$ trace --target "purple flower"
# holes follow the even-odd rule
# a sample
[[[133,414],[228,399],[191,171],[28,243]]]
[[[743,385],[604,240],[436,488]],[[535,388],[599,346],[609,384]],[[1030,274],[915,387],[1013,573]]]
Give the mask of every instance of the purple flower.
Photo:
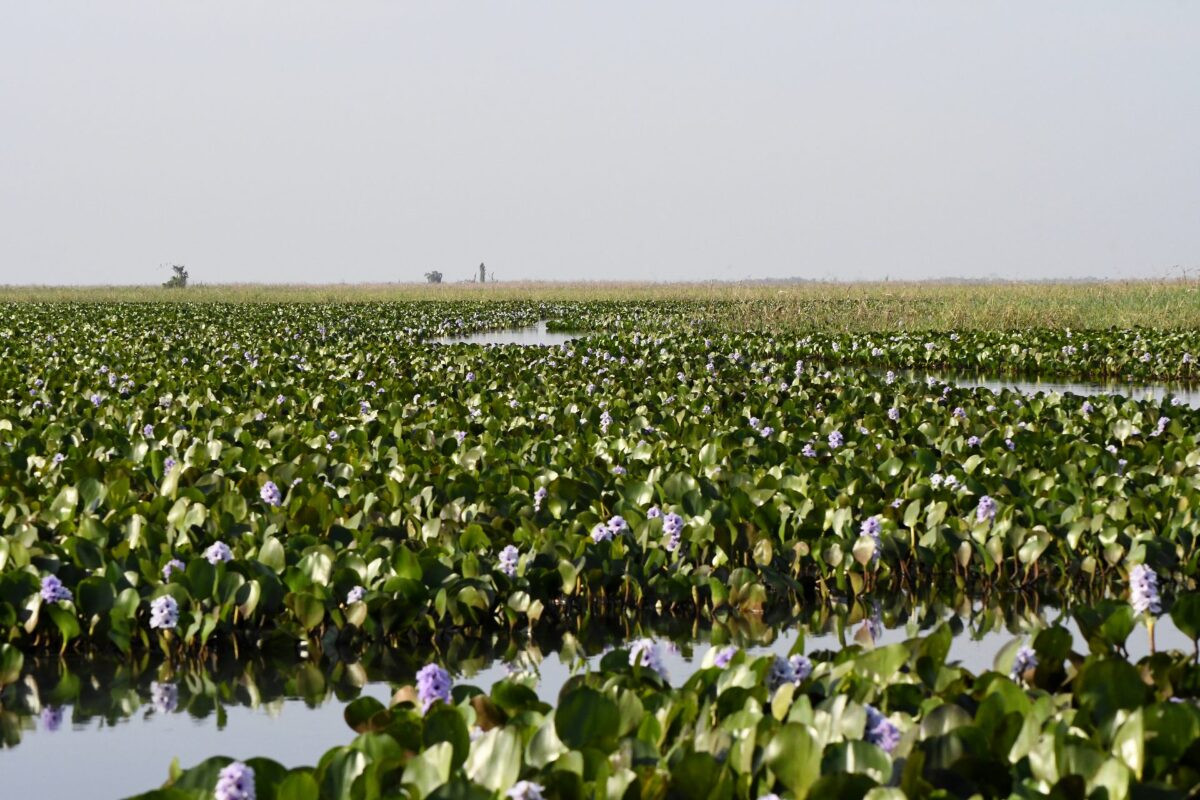
[[[449,703],[452,683],[449,673],[437,664],[429,663],[416,674],[417,682],[418,699],[421,704],[423,713],[428,711],[433,704],[438,701]]]
[[[646,519],[653,519],[658,518],[662,516],[662,511],[656,504],[646,511]]]
[[[1011,679],[1015,681],[1021,679],[1026,672],[1031,669],[1036,669],[1038,662],[1037,656],[1033,649],[1027,646],[1021,646],[1017,652],[1010,673]]]
[[[623,466],[619,465],[612,466],[612,473],[615,475],[622,475],[626,474],[626,470]]]
[[[679,515],[674,513],[669,513],[663,517],[663,531],[667,538],[665,547],[668,552],[675,552],[679,548],[681,541],[681,534],[684,524],[683,518]]]
[[[962,419],[966,419],[966,414],[965,410],[961,407],[957,407],[952,411],[952,416],[956,418]]]
[[[263,502],[272,507],[279,507],[282,503],[282,495],[277,485],[272,481],[266,481],[260,489],[260,496]]]
[[[868,536],[874,540],[874,550],[872,554],[872,562],[878,562],[882,548],[881,537],[882,524],[880,515],[875,515],[868,518],[861,523],[860,530],[860,535]]]
[[[809,458],[816,457],[817,454],[811,442],[806,443],[801,452],[802,455]]]
[[[835,430],[828,435],[828,444],[831,449],[836,449],[841,447],[844,443],[844,437],[840,430]]]
[[[738,651],[737,647],[732,645],[723,648],[716,653],[713,660],[714,666],[724,669],[731,663],[732,659]]]
[[[465,440],[467,436],[466,432],[460,430],[456,430],[453,434],[459,445],[461,445]]]
[[[477,375],[472,371],[468,371],[465,377],[466,381],[470,382],[475,380]]]
[[[976,514],[977,522],[991,521],[995,518],[997,511],[997,505],[993,499],[988,495],[984,495],[979,498],[976,510]]]
[[[256,800],[255,776],[253,768],[242,762],[234,761],[220,771],[214,794],[215,800]]]
[[[538,511],[547,495],[547,489],[544,487],[539,487],[535,492],[533,496],[533,502],[534,512]]]
[[[94,393],[89,397],[90,401],[94,406],[98,407],[101,403],[102,400],[99,394]]]
[[[767,678],[768,690],[773,692],[786,684],[798,686],[812,674],[812,663],[807,657],[798,654],[786,659],[780,656],[775,656],[768,671]]]
[[[512,545],[508,545],[499,552],[499,567],[500,571],[510,578],[515,576],[519,552],[517,548]]]
[[[74,598],[72,592],[64,586],[59,578],[54,575],[48,575],[41,580],[40,594],[44,602],[51,603],[55,603],[61,601],[70,601]]]
[[[618,534],[628,528],[627,522],[620,515],[615,515],[607,521],[607,526],[614,534]]]
[[[968,446],[973,448],[979,446],[980,442],[980,437],[973,435],[968,438],[967,442]]]
[[[900,413],[899,409],[895,407],[892,407],[888,409],[887,415],[890,421],[898,421],[900,417]]]
[[[866,724],[864,730],[864,738],[868,743],[876,745],[890,754],[899,743],[900,735],[896,726],[881,713],[871,705],[866,705]]]
[[[600,426],[602,433],[606,433],[613,420],[606,409],[601,415],[600,420]]]
[[[204,557],[209,563],[214,565],[232,560],[232,553],[229,547],[225,543],[218,541],[208,547],[204,552]]]
[[[542,785],[529,781],[522,780],[517,782],[506,792],[506,797],[510,800],[544,800],[543,792],[544,788]]]
[[[1085,415],[1093,412],[1094,408],[1090,402],[1085,400],[1081,406],[1081,410]]]
[[[169,580],[170,576],[173,571],[179,570],[181,571],[185,569],[185,564],[180,559],[173,558],[162,568],[162,573],[164,581]]]
[[[1010,451],[1015,451],[1015,445],[1014,441],[1010,438],[1005,438],[1005,444],[1006,448]]]
[[[154,599],[151,603],[150,629],[173,629],[178,625],[179,609],[178,604],[174,597],[167,595],[163,595]]]
[[[164,460],[163,465],[164,473],[169,473],[177,464],[176,460],[172,457],[168,457]]]
[[[54,464],[62,464],[65,460],[65,455],[61,452],[54,455],[52,460]]]
[[[360,585],[356,585],[349,590],[346,597],[346,604],[348,605],[362,601],[365,596],[366,591],[365,588]]]
[[[59,707],[48,707],[43,708],[40,718],[43,728],[48,732],[56,732],[61,726],[63,719],[63,710]]]
[[[590,535],[595,543],[599,543],[603,541],[610,541],[613,537],[614,533],[608,526],[603,523],[597,523]]]
[[[151,424],[146,424],[143,429],[143,434],[145,438],[150,438],[154,436],[154,426]]]
[[[665,680],[668,676],[661,660],[661,654],[658,646],[652,639],[643,638],[633,642],[630,647],[629,664],[633,666],[640,666],[652,670]]]
[[[1136,614],[1145,614],[1156,615],[1161,612],[1161,607],[1157,574],[1153,569],[1144,564],[1138,564],[1131,569],[1130,576],[1130,603]]]

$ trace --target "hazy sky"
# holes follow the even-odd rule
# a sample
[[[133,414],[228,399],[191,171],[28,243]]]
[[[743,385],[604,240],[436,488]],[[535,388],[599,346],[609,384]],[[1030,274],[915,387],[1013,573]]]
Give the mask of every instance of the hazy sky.
[[[1200,2],[1131,2],[707,2],[448,2],[0,0],[0,283],[141,283],[165,281],[164,261],[186,263],[198,281],[314,282],[419,280],[429,268],[466,279],[482,260],[505,279],[734,279],[747,277],[1134,276],[1166,273],[1170,265],[1200,266]]]

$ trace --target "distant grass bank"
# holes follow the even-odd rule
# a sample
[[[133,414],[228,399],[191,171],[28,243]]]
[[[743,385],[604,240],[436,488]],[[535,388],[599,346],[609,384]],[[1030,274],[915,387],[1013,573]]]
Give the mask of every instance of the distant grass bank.
[[[505,301],[526,300],[552,302],[611,300],[702,303],[716,306],[732,327],[787,330],[877,330],[1071,328],[1144,327],[1174,329],[1200,327],[1200,280],[1024,284],[1020,283],[982,284],[921,283],[801,284],[501,283],[482,286],[473,284],[239,285],[198,285],[184,289],[153,287],[0,287],[0,302],[190,302],[267,303],[272,302],[349,303],[400,301]]]

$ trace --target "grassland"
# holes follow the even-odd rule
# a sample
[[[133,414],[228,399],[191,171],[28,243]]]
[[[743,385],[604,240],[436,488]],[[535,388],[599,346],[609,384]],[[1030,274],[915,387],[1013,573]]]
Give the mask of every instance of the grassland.
[[[1175,329],[1200,327],[1200,280],[1074,283],[1000,283],[996,284],[882,283],[725,284],[721,283],[545,283],[459,284],[197,285],[183,290],[154,287],[0,287],[0,302],[121,302],[344,303],[428,300],[432,301],[497,300],[570,301],[608,300],[691,301],[718,304],[731,329],[816,330],[1013,330],[1035,327],[1084,329],[1141,327]]]

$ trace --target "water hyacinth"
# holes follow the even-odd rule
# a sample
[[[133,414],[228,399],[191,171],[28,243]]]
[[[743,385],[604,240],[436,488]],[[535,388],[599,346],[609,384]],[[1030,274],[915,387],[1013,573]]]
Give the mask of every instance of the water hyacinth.
[[[669,513],[664,516],[662,525],[664,534],[666,537],[665,549],[669,552],[674,552],[678,550],[681,542],[681,535],[684,525],[683,517],[675,513]]]
[[[653,519],[658,518],[662,516],[662,511],[656,504],[646,511],[646,519]]]
[[[654,640],[647,638],[643,638],[634,641],[630,646],[629,657],[629,665],[634,666],[640,666],[652,670],[665,680],[667,676],[666,669],[662,662],[660,649]]]
[[[540,510],[541,506],[547,495],[547,489],[544,487],[539,487],[535,492],[533,496],[533,507],[535,512]]]
[[[733,658],[738,653],[738,647],[730,645],[719,650],[714,657],[713,662],[714,666],[724,669],[729,666]]]
[[[615,515],[607,521],[607,526],[614,534],[618,534],[627,529],[628,525],[624,518],[619,515]]]
[[[987,495],[982,495],[979,500],[976,509],[976,520],[980,523],[993,521],[997,513],[997,505],[993,499]]]
[[[828,436],[828,444],[831,449],[839,449],[844,443],[844,437],[840,430],[833,430]]]
[[[860,535],[870,537],[875,542],[875,547],[871,559],[873,563],[878,561],[881,553],[882,547],[881,537],[882,523],[880,515],[875,515],[868,518],[861,523],[860,530]]]
[[[40,717],[41,725],[44,730],[48,732],[56,732],[61,726],[64,715],[62,707],[48,707],[42,709]]]
[[[592,529],[591,537],[595,543],[612,540],[614,533],[605,523],[599,523]]]
[[[356,585],[349,590],[346,597],[346,604],[348,605],[360,602],[364,599],[366,592],[365,588],[360,585]]]
[[[231,561],[233,556],[230,548],[224,542],[218,541],[208,547],[204,552],[205,559],[211,564],[215,565],[219,563]]]
[[[506,793],[506,797],[512,800],[544,800],[544,786],[530,781],[522,780],[514,784]]]
[[[146,438],[152,438],[154,435],[154,426],[151,424],[146,424],[143,428],[143,436]]]
[[[231,763],[220,771],[214,794],[215,800],[256,800],[255,774],[253,768],[242,762],[236,761]]]
[[[453,434],[458,444],[461,445],[465,440],[467,436],[466,432],[460,430],[456,430]]]
[[[1135,613],[1155,615],[1161,613],[1161,606],[1157,574],[1153,569],[1144,564],[1138,564],[1131,569],[1130,576],[1130,603]]]
[[[1010,677],[1015,681],[1023,678],[1026,672],[1037,667],[1038,661],[1035,651],[1031,648],[1027,646],[1021,646],[1017,652],[1010,673]]]
[[[163,595],[151,601],[151,613],[149,625],[151,629],[171,630],[177,627],[179,616],[179,608],[176,599],[169,595]]]
[[[175,459],[171,457],[167,457],[163,463],[163,468],[165,473],[169,473],[176,465],[177,463]]]
[[[518,549],[511,544],[500,550],[498,564],[500,571],[510,578],[515,576],[519,554]]]
[[[65,587],[57,576],[53,575],[48,575],[41,580],[40,594],[43,601],[47,603],[56,603],[60,601],[69,601],[73,600],[73,595],[71,591]]]
[[[890,754],[899,743],[900,736],[898,728],[880,712],[871,705],[866,705],[866,712],[867,719],[864,729],[864,740],[879,747]]]
[[[266,481],[260,489],[260,496],[263,502],[272,507],[279,507],[282,503],[282,495],[277,485],[272,481]]]
[[[807,657],[798,654],[787,658],[776,655],[767,673],[767,683],[769,691],[774,692],[786,684],[798,686],[812,674],[812,663]]]
[[[418,698],[424,714],[437,701],[449,703],[452,684],[448,671],[436,664],[430,662],[416,674]]]
[[[185,563],[176,558],[172,558],[162,569],[162,573],[164,581],[170,580],[171,573],[178,570],[181,571],[185,569]]]
[[[899,409],[895,407],[892,407],[888,409],[887,415],[890,421],[898,421],[900,417],[900,413]]]

